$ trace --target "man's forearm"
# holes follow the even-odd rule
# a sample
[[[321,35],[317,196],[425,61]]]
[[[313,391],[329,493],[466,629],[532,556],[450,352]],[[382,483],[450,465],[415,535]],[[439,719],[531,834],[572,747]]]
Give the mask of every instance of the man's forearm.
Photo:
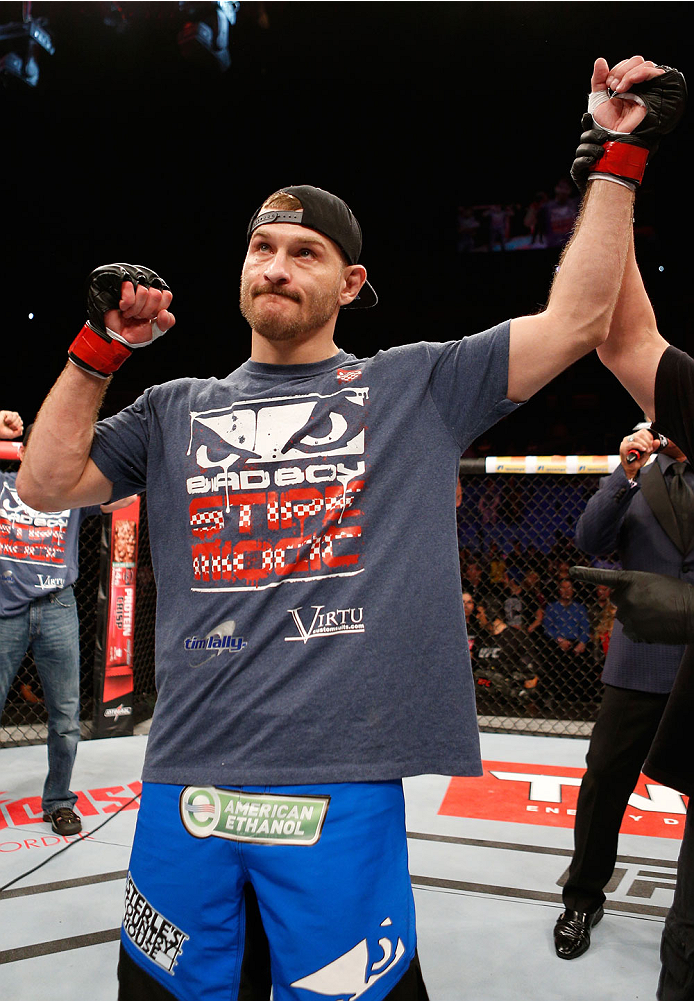
[[[590,184],[574,234],[562,255],[557,273],[550,292],[547,311],[561,326],[570,326],[574,340],[595,346],[606,338],[617,302],[628,256],[629,234],[632,228],[634,195],[629,189],[608,181],[598,180]]]
[[[608,335],[626,264],[633,209],[633,191],[604,179],[591,182],[575,233],[561,259],[546,308],[540,315],[520,317],[511,321],[508,396],[515,401],[525,400],[567,367],[603,342]]]
[[[607,340],[597,351],[601,361],[613,372],[650,418],[654,419],[654,397],[655,373],[661,357],[668,345],[659,332],[654,312],[647,294],[637,265],[632,234],[625,271]]]
[[[110,501],[110,484],[101,477],[85,478],[93,434],[94,425],[108,382],[88,375],[69,362],[47,397],[36,418],[29,442],[17,476],[17,488],[21,499],[31,507],[41,510],[54,510]]]

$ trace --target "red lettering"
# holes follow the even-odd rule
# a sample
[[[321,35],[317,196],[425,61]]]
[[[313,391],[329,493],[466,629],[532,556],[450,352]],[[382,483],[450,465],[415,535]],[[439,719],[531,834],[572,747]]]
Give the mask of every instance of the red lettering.
[[[272,545],[264,540],[245,540],[237,543],[233,550],[233,577],[250,582],[255,582],[265,578],[272,572],[274,555]]]
[[[223,497],[221,495],[213,497],[194,498],[190,503],[190,523],[193,535],[202,540],[208,540],[221,532],[224,527]]]
[[[41,823],[43,815],[40,796],[34,796],[21,799],[5,804],[7,810],[10,816],[12,826],[19,827],[26,825],[28,823]]]
[[[360,526],[354,525],[336,526],[329,529],[324,533],[322,554],[323,562],[330,568],[352,565],[359,560],[359,553],[347,554],[340,556],[334,555],[334,543],[344,539],[361,537],[362,531]]]
[[[313,540],[311,536],[307,539],[300,537],[296,538],[286,538],[281,540],[276,547],[274,552],[275,562],[275,572],[281,576],[299,572],[307,572],[309,568],[309,561],[307,554]],[[296,558],[292,561],[289,556],[295,550]],[[303,550],[304,558],[300,558]]]
[[[106,814],[116,812],[121,806],[123,811],[139,809],[137,800],[130,802],[133,796],[122,786],[88,790],[90,795],[96,802],[106,802],[108,805],[102,807],[101,812]]]
[[[365,481],[361,480],[350,481],[346,490],[340,485],[332,485],[327,487],[325,491],[325,501],[326,513],[324,517],[324,523],[329,524],[341,521],[343,518],[359,516],[363,514],[361,510],[353,506],[355,499],[355,495],[363,490]]]
[[[317,514],[323,509],[324,501],[321,491],[316,488],[297,488],[282,492],[280,509],[281,519],[281,526],[284,530],[293,524],[293,516],[298,519],[302,537],[304,533],[304,524],[306,518]]]
[[[230,495],[229,501],[230,505],[239,507],[239,531],[243,533],[251,533],[252,529],[252,505],[266,504],[266,496],[265,492],[255,492],[253,493],[235,493]]]

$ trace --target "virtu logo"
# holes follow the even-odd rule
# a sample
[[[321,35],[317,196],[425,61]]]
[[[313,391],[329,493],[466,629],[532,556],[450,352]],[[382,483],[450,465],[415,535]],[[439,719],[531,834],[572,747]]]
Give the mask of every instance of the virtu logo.
[[[294,621],[299,635],[285,637],[285,641],[301,641],[305,644],[309,639],[347,634],[364,633],[363,608],[355,608],[337,609],[323,613],[324,605],[313,605],[314,613],[309,625],[305,625],[300,614],[302,606],[288,610]]]

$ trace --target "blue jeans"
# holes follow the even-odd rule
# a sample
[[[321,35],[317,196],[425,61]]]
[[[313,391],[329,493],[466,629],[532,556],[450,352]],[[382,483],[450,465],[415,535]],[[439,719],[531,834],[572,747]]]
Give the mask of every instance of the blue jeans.
[[[79,715],[79,625],[73,588],[70,586],[34,600],[18,615],[0,618],[0,716],[10,687],[27,650],[31,648],[43,689],[48,718],[48,773],[42,795],[42,809],[49,814],[62,807],[73,807],[77,798],[69,786],[80,734]]]

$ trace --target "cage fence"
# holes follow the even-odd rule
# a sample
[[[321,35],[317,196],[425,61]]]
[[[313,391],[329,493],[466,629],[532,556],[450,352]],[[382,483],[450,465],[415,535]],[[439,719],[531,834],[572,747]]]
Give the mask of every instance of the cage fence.
[[[500,472],[495,458],[462,461],[457,513],[461,582],[481,730],[589,737],[602,692],[601,675],[610,640],[615,611],[607,588],[574,583],[569,579],[569,567],[578,564],[620,567],[616,553],[604,554],[596,561],[577,549],[574,540],[577,522],[600,482],[598,472],[586,472],[586,467],[606,473],[616,465],[617,457],[591,457],[591,463],[559,456],[551,458],[552,473],[538,467],[538,457],[520,457],[515,464],[516,472]]]

